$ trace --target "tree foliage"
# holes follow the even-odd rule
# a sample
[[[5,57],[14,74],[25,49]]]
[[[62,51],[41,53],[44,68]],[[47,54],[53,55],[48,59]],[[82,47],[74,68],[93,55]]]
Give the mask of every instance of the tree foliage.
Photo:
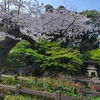
[[[90,58],[91,59],[97,61],[98,61],[99,65],[100,63],[100,49],[94,49],[96,50],[87,51],[87,54],[91,56],[89,56]]]
[[[54,8],[54,7],[49,4],[48,4],[46,5],[45,6],[45,12],[53,12]]]
[[[66,72],[72,74],[70,73],[75,73],[81,69],[80,64],[81,66],[83,62],[82,61],[80,58],[80,54],[78,50],[76,50],[69,48],[61,48],[60,43],[54,42],[53,42],[46,41],[42,44],[42,41],[41,43],[40,41],[41,45],[39,48],[41,48],[38,50],[44,49],[44,51],[46,58],[45,57],[43,64],[42,62],[41,67],[45,68],[46,70],[51,69],[51,70]],[[45,45],[43,45],[44,44],[45,42]]]
[[[97,39],[100,33],[98,30],[98,33],[95,34],[95,32],[92,34],[88,32],[81,37],[82,41],[81,39],[80,46],[80,50],[83,51],[91,50],[95,49],[99,47],[99,41]],[[95,10],[88,10],[80,12],[80,14],[85,15],[89,18],[91,19],[91,23],[96,23],[94,24],[98,27],[96,28],[99,28],[100,22],[99,23],[100,19],[100,12]]]
[[[85,10],[87,11],[83,11],[79,13],[85,15],[90,18],[94,21],[96,21],[96,19],[95,19],[97,15],[99,12],[100,11],[92,10]]]
[[[96,60],[99,62],[100,65],[100,49],[95,49],[97,50],[92,50],[90,51],[91,57],[91,59]]]
[[[7,57],[9,53],[9,52],[19,41],[26,40],[30,42],[33,46],[31,46],[28,48],[25,46],[30,44],[23,44],[25,45],[21,47],[18,43],[19,47],[18,48],[14,48],[12,53],[9,54],[11,54],[15,53],[16,58],[19,56],[20,58],[19,62],[19,66],[31,64],[33,63],[33,66],[36,66],[36,68],[43,68],[43,66],[46,71],[46,67],[51,68],[52,66],[58,70],[58,67],[64,69],[66,69],[67,72],[71,73],[71,69],[73,71],[72,73],[77,71],[80,67],[79,67],[82,63],[81,59],[76,57],[80,53],[76,50],[63,48],[61,48],[59,43],[53,42],[56,41],[64,41],[64,42],[68,41],[73,45],[83,45],[84,40],[89,43],[89,46],[84,46],[85,48],[90,47],[93,42],[94,44],[94,41],[89,40],[88,42],[86,37],[88,32],[88,38],[92,37],[92,36],[100,30],[100,23],[98,19],[100,18],[99,16],[95,23],[92,23],[90,18],[87,18],[87,17],[73,11],[71,11],[64,9],[60,6],[60,10],[54,9],[53,12],[49,11],[45,12],[44,9],[43,3],[39,3],[38,1],[34,0],[29,1],[17,0],[4,0],[0,1],[0,30],[1,28],[0,37],[0,68],[2,67],[3,63]],[[39,37],[41,37],[47,39],[51,39],[51,42],[45,41],[47,42],[36,42]],[[53,9],[52,5],[47,5],[47,9]],[[13,55],[10,57],[13,58]],[[20,61],[23,60],[24,62]]]
[[[3,71],[11,72],[15,72],[19,69],[17,68],[22,68],[20,67],[24,68],[29,65],[27,64],[25,59],[25,55],[26,47],[27,49],[30,45],[29,44],[31,43],[24,41],[21,42],[19,42],[10,52],[7,58],[7,60],[4,65],[2,69],[2,71],[5,70]]]
[[[67,9],[62,5],[61,5],[56,9],[58,10]]]
[[[59,42],[52,42],[47,40],[43,40],[39,39],[36,44],[34,49],[33,49],[31,44],[29,42],[23,41],[17,44],[16,47],[14,47],[11,51],[11,52],[8,57],[6,66],[15,67],[15,68],[27,66],[31,65],[35,71],[37,70],[48,71],[52,72],[52,74],[60,72],[72,74],[79,73],[80,70],[83,63],[83,61],[81,59],[80,54],[78,50],[76,50],[69,48],[63,48],[61,47],[61,43]]]
[[[59,41],[65,41],[68,39],[72,40],[74,43],[74,39],[76,41],[77,36],[81,37],[82,34],[89,32],[94,32],[96,29],[93,24],[94,23],[88,23],[87,25],[87,21],[90,22],[90,19],[85,16],[82,15],[73,11],[71,11],[64,9],[59,9],[61,10],[53,9],[55,10],[51,13],[52,12],[45,12],[44,9],[43,3],[41,3],[35,0],[28,1],[20,0],[4,0],[0,1],[0,27],[3,28],[4,26],[5,30],[1,32],[0,33],[0,55],[0,69],[3,64],[9,52],[16,44],[17,43],[22,40],[26,40],[33,44],[34,46],[35,41],[40,37],[47,39],[49,38],[50,39]],[[80,39],[81,41],[81,38]]]
[[[52,14],[49,10],[49,12],[44,12],[43,5],[44,4],[40,4],[38,1],[34,0],[33,1],[31,0],[30,2],[21,0],[20,1],[16,0],[10,0],[12,1],[7,0],[4,2],[0,2],[1,4],[1,10],[0,8],[1,16],[0,14],[1,20],[1,27],[5,26],[6,27],[6,31],[5,34],[4,33],[0,33],[2,35],[4,35],[6,36],[15,40],[18,39],[16,40],[26,39],[24,36],[26,35],[34,40],[38,39],[39,36],[46,38],[55,38],[55,35],[57,39],[63,38],[63,40],[67,38],[71,38],[72,40],[72,37],[77,37],[75,36],[80,35],[87,32],[88,31],[93,31],[93,25],[89,23],[87,25],[87,21],[91,21],[88,18],[78,13],[76,13],[72,11],[66,10],[63,6],[59,6],[59,10],[53,10]],[[47,5],[45,6],[46,10],[51,9],[53,9],[54,8],[50,5]],[[16,34],[15,34],[15,30],[19,32]],[[12,7],[13,5],[13,9]],[[62,9],[63,8],[65,9]]]

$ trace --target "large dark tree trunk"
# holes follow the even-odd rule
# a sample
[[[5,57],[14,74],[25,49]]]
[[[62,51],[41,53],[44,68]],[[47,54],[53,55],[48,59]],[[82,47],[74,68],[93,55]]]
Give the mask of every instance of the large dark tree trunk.
[[[0,71],[2,67],[2,66],[4,63],[8,55],[10,50],[19,42],[8,37],[6,37],[5,40],[1,41],[0,44]]]

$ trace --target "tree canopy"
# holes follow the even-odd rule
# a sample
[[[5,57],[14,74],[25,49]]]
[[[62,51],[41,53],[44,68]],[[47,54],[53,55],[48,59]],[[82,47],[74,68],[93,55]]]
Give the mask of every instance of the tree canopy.
[[[45,6],[45,12],[53,12],[54,8],[54,7],[49,4],[48,4],[46,5]]]
[[[31,44],[29,42],[25,41],[19,42],[10,52],[7,60],[5,64],[5,66],[8,70],[8,68],[12,68],[12,70],[15,70],[20,68],[24,68],[30,66],[32,66],[32,69],[35,70],[36,70],[37,67],[39,72],[40,69],[43,72],[48,71],[52,72],[52,75],[57,74],[59,72],[67,73],[70,74],[74,74],[79,73],[83,63],[80,52],[76,49],[68,48],[63,48],[61,47],[61,43],[59,42],[51,41],[40,39],[36,42],[34,49],[33,48]],[[15,63],[16,61],[16,65]],[[10,70],[11,72],[11,69]]]
[[[35,40],[40,36],[47,38],[48,36],[48,39],[51,35],[52,33],[52,37],[56,35],[57,36],[61,38],[70,37],[68,38],[75,36],[80,35],[78,34],[83,34],[83,32],[92,31],[94,27],[90,24],[86,24],[86,22],[90,20],[84,16],[79,14],[79,13],[76,14],[75,12],[66,10],[67,9],[54,10],[53,13],[49,12],[43,12],[42,8],[43,6],[39,2],[35,0],[34,2],[28,2],[21,0],[20,1],[16,0],[11,0],[13,1],[6,0],[4,3],[2,0],[1,5],[1,11],[0,9],[1,15],[0,14],[1,20],[1,26],[5,26],[6,28],[5,36],[6,34],[8,38],[9,37],[13,39],[17,39],[19,40],[23,39],[23,34],[28,36]],[[20,31],[18,32],[20,33],[14,34],[12,31],[11,33],[11,29],[13,32],[15,29]],[[15,11],[15,12],[12,11],[16,10]],[[49,4],[48,6],[50,6]],[[12,7],[13,5],[13,9]]]
[[[99,21],[98,21],[94,24],[95,23],[91,23],[91,19],[78,13],[73,12],[75,11],[71,11],[64,9],[59,9],[61,10],[53,9],[55,10],[51,13],[52,12],[45,12],[44,9],[43,3],[39,3],[38,1],[34,0],[29,1],[19,0],[4,0],[0,1],[0,25],[1,29],[0,36],[2,40],[0,40],[0,67],[1,67],[7,56],[9,52],[18,42],[22,40],[26,40],[33,44],[34,45],[36,40],[40,37],[47,39],[51,39],[59,41],[66,41],[66,39],[74,40],[73,41],[73,42],[77,40],[77,41],[81,41],[81,36],[88,32],[89,33],[97,32],[100,28],[99,25]],[[4,31],[3,29],[4,27]],[[73,44],[75,44],[74,42]]]

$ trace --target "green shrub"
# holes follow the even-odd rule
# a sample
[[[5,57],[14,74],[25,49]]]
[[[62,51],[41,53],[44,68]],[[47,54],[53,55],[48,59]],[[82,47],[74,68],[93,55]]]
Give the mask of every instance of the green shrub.
[[[5,96],[4,100],[29,100],[29,99],[22,96],[16,96],[8,95],[6,96]]]
[[[21,96],[23,95],[16,96],[12,95],[9,95],[5,96],[4,100],[52,100],[54,99],[44,97],[38,96],[33,96],[35,97],[31,96]]]
[[[49,78],[39,78],[35,79],[34,77],[31,81],[31,79],[29,80],[13,80],[13,78],[9,78],[3,79],[5,78],[0,78],[1,79],[1,83],[3,84],[16,86],[16,84],[21,84],[22,86],[22,88],[27,88],[33,90],[43,91],[47,92],[54,93],[58,90],[59,90],[63,93],[61,94],[73,96],[77,96],[79,95],[75,94],[73,89],[74,87],[74,82],[62,79],[58,78],[60,79],[55,79],[51,78],[53,79]],[[8,95],[12,95],[13,94],[14,96],[15,92],[6,90],[2,90],[0,91]],[[41,98],[40,96],[37,97]],[[45,99],[47,100],[49,100],[49,99]],[[18,98],[20,97],[15,97]],[[35,99],[38,100],[40,99]],[[43,98],[45,97],[41,97]],[[11,100],[13,100],[12,98]],[[29,100],[31,100],[30,98]],[[44,99],[42,99],[44,100],[46,100]]]
[[[100,49],[96,49],[94,50],[88,51],[83,54],[83,58],[86,60],[90,60],[89,59],[98,61],[99,65],[100,63]]]
[[[81,57],[80,51],[76,49],[70,48],[64,48],[62,47],[60,42],[50,41],[41,39],[36,42],[34,49],[33,49],[31,44],[30,43],[26,41],[22,41],[17,44],[11,51],[9,54],[7,59],[3,67],[2,68],[2,72],[7,72],[12,73],[17,70],[15,69],[22,69],[22,71],[20,70],[18,70],[18,74],[22,74],[24,72],[23,69],[28,69],[30,74],[31,74],[35,76],[42,76],[45,70],[50,72],[48,76],[54,76],[58,74],[60,72],[67,73],[72,75],[73,74],[79,73],[82,67],[83,63],[83,61]],[[30,68],[26,67],[28,66],[32,66]]]
[[[100,96],[99,98],[90,99],[93,100],[100,100]]]

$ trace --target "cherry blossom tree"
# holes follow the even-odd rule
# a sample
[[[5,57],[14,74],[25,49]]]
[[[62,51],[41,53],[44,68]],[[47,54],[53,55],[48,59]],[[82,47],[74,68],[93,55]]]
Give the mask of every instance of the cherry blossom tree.
[[[39,2],[35,0],[27,2],[22,0],[1,0],[0,5],[0,31],[1,29],[0,36],[0,69],[6,59],[9,52],[18,42],[22,40],[26,40],[33,44],[34,46],[35,41],[39,38],[37,37],[42,37],[48,39],[55,39],[56,37],[56,40],[64,41],[68,38],[70,39],[74,39],[75,37],[80,36],[85,33],[88,32],[92,32],[95,30],[94,26],[91,22],[91,19],[87,18],[87,17],[73,11],[71,11],[63,9],[57,10],[53,10],[53,12],[44,12],[44,8],[43,3],[39,3]]]

